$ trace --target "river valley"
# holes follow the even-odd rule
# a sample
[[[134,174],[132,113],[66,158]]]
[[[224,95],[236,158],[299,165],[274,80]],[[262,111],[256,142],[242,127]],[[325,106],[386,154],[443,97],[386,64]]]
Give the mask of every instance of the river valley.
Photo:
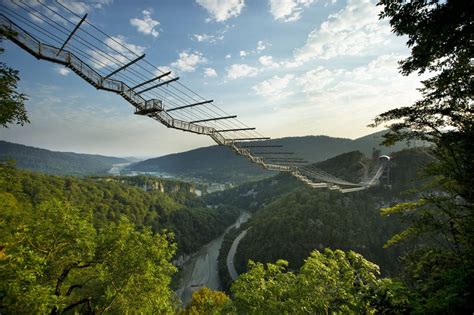
[[[246,222],[251,216],[251,214],[247,212],[243,212],[236,221],[235,223],[227,228],[226,232],[204,246],[197,252],[191,255],[190,259],[185,262],[180,273],[180,286],[176,292],[184,305],[189,302],[194,291],[198,290],[202,287],[207,287],[213,290],[219,290],[221,287],[218,271],[218,260],[219,250],[223,241],[225,233],[232,228],[237,227]]]

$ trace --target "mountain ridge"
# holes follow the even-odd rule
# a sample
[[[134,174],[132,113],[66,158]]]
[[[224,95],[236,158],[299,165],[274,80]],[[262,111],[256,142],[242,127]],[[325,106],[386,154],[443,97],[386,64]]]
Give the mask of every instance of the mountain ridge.
[[[102,155],[55,151],[0,140],[0,160],[6,160],[13,159],[18,168],[30,170],[55,175],[91,175],[107,173],[114,164],[126,163],[129,162],[127,159]]]
[[[147,172],[162,172],[174,175],[192,177],[206,181],[229,182],[236,184],[266,178],[275,174],[274,172],[266,171],[242,157],[235,154],[226,148],[215,145],[213,146],[205,147],[158,157],[131,164],[126,168],[130,171]],[[406,148],[408,145],[398,144],[389,148],[379,145],[383,140],[382,136],[387,131],[381,131],[355,139],[332,137],[326,135],[291,137],[279,138],[265,141],[265,144],[279,144],[283,145],[280,151],[285,151],[295,152],[295,156],[301,157],[311,163],[320,162],[341,154],[353,151],[360,151],[367,155],[371,155],[373,149],[379,149],[381,153],[386,154]],[[266,150],[263,148],[254,152]]]

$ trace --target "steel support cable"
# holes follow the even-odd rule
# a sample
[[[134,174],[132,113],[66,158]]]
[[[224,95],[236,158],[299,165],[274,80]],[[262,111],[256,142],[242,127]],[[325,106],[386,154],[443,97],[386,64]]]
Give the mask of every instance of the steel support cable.
[[[39,40],[32,38],[33,39],[34,39],[36,43],[39,43],[37,44],[40,48],[41,43],[37,41]],[[257,161],[259,161],[258,159],[256,160],[254,159],[256,158],[248,157],[251,159]],[[26,35],[28,35],[31,39],[31,34],[30,36],[27,32]],[[193,130],[190,129],[185,129],[191,131]],[[22,31],[23,31],[21,28],[19,29]],[[12,23],[10,22],[9,22],[10,24]]]
[[[318,177],[316,178],[324,179],[325,181],[333,183],[342,185],[355,186],[360,186],[360,184],[349,182],[336,177],[331,175],[324,172],[324,173],[319,172],[309,171],[306,169],[305,171],[312,175]]]
[[[324,172],[323,173],[315,172],[311,170],[310,170],[306,167],[300,167],[299,169],[310,176],[314,177],[326,182],[343,185],[352,186],[362,186],[359,184],[353,183],[343,180],[331,175]]]
[[[23,7],[18,4],[16,5],[37,18],[43,21],[55,29],[61,32],[66,35],[69,33],[61,29],[67,30],[68,29],[58,24],[54,21],[36,9],[35,12],[32,12]],[[90,43],[86,40],[79,36],[77,36],[81,41],[83,45],[99,53],[102,57],[115,64],[121,65],[112,57],[98,47]],[[71,44],[70,46],[81,52],[81,56],[85,56],[86,53],[86,60],[91,59],[93,60],[94,64],[99,64],[101,69],[110,68],[112,72],[114,69],[111,65],[107,65],[91,55],[84,52],[80,49]],[[138,82],[125,75],[121,72],[119,76],[124,78],[128,81],[132,81],[136,84]],[[33,10],[35,9],[22,2],[26,6]],[[48,20],[58,25],[57,26],[48,22]],[[198,118],[202,118],[194,114],[190,114]],[[39,13],[42,16],[38,16]],[[62,41],[57,41],[60,43]]]
[[[77,37],[82,41],[83,41],[87,44],[89,48],[93,48],[93,50],[101,53],[101,55],[111,61],[117,65],[123,65],[114,58],[109,56],[107,52],[104,51],[98,47],[90,43],[78,35]],[[40,2],[43,6],[66,21],[74,25],[71,21],[56,11],[45,5],[44,3]],[[130,60],[127,56],[122,53],[109,45],[105,45],[109,48],[128,60]],[[80,31],[86,32],[90,36],[94,38],[102,43],[98,38],[87,32],[83,30]],[[201,113],[210,117],[214,117],[202,110]],[[31,9],[36,11],[44,16],[42,13],[27,5]],[[142,80],[147,78],[142,75],[138,73],[140,75]],[[128,69],[135,74],[137,74],[135,70]],[[181,98],[185,105],[186,101],[181,97]],[[128,77],[127,81],[131,80]],[[126,46],[121,45],[125,48]],[[195,116],[200,117],[201,116]],[[48,18],[50,17],[45,17]]]
[[[100,33],[113,41],[120,46],[136,56],[138,56],[137,53],[121,43],[114,38],[104,32],[91,23],[86,20],[85,22]],[[204,100],[204,98],[186,86],[179,82],[178,84],[197,96]],[[57,1],[58,4],[70,13],[77,17],[78,15],[62,4]],[[146,60],[143,61],[154,69],[160,71],[158,72],[165,73],[160,69]],[[228,115],[228,113],[224,111],[219,107],[215,104],[212,104],[215,108],[222,112],[223,114]],[[150,71],[139,64],[137,66],[141,67],[144,70],[155,76],[154,72]],[[81,31],[85,32],[97,40],[100,41],[98,38],[84,30]],[[236,119],[236,121],[245,127],[249,127],[240,121],[240,120]],[[259,132],[255,132],[256,135],[262,136]],[[121,54],[123,56],[128,59],[128,56]],[[177,89],[173,84],[171,87]],[[44,7],[45,5],[41,1],[40,2]],[[183,92],[179,88],[178,91]],[[240,127],[240,125],[236,124],[235,125]]]

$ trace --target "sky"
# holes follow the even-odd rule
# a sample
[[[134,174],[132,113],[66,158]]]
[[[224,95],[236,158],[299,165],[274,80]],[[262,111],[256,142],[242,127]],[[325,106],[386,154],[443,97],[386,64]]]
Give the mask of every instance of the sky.
[[[227,113],[238,115],[239,120],[257,129],[261,134],[274,138],[291,136],[324,135],[354,139],[378,130],[367,127],[376,115],[395,107],[411,105],[419,96],[420,78],[415,75],[407,77],[398,74],[398,61],[410,55],[405,38],[394,36],[387,20],[378,20],[380,9],[372,0],[163,0],[150,1],[112,0],[83,1],[59,0],[80,15],[88,13],[87,20],[133,49],[146,54],[146,59],[163,70],[172,70],[184,84],[214,102]],[[54,150],[120,156],[159,156],[214,144],[209,137],[170,129],[147,117],[133,115],[133,107],[118,95],[95,89],[72,72],[59,65],[36,59],[9,41],[0,44],[5,48],[0,60],[20,72],[19,90],[29,96],[26,104],[31,124],[0,129],[0,140],[4,140]],[[11,0],[1,0],[6,13],[17,10]],[[34,0],[20,0],[34,6]]]

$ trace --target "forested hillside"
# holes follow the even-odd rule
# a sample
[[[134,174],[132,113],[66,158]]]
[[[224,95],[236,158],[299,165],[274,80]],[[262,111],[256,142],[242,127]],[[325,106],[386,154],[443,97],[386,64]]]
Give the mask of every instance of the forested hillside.
[[[146,160],[130,165],[127,169],[136,171],[161,172],[202,179],[207,181],[228,182],[239,184],[249,181],[274,176],[274,172],[266,171],[223,147],[211,146],[212,147],[201,148],[189,151]],[[273,144],[284,145],[279,151],[292,152],[310,162],[319,162],[343,153],[358,150],[368,155],[372,154],[373,149],[377,149],[383,153],[387,153],[405,148],[406,144],[400,144],[390,149],[380,146],[382,131],[355,140],[322,136],[290,137],[265,141],[265,144]]]
[[[3,165],[2,172],[9,172],[8,188],[2,187],[2,192],[11,194],[29,209],[52,199],[67,202],[85,213],[91,211],[94,225],[99,227],[111,221],[117,222],[121,216],[125,216],[139,228],[151,227],[153,231],[158,232],[164,229],[168,229],[174,233],[175,240],[178,245],[177,252],[190,254],[221,233],[237,217],[238,212],[234,207],[214,208],[208,208],[202,200],[191,192],[194,188],[192,184],[168,180],[160,180],[159,184],[164,189],[157,189],[146,192],[143,189],[144,177],[130,178],[111,177],[78,179],[73,177],[62,177],[42,174],[19,170]],[[150,178],[149,182],[157,182]]]
[[[255,212],[253,217],[244,228],[252,227],[239,245],[235,263],[238,270],[245,271],[248,259],[261,262],[271,262],[281,259],[288,261],[290,269],[299,269],[312,250],[328,248],[355,251],[381,266],[383,274],[394,274],[400,267],[398,259],[405,249],[401,247],[384,249],[384,245],[389,238],[402,229],[403,225],[399,219],[380,216],[379,209],[400,201],[412,199],[417,196],[402,193],[420,183],[416,175],[419,168],[427,163],[431,159],[424,152],[415,149],[393,153],[390,168],[390,181],[362,192],[343,194],[325,189],[318,190],[306,187],[300,182],[285,175],[280,175],[274,178],[255,183],[250,183],[238,188],[208,196],[206,201],[217,204],[237,204],[244,209]],[[362,171],[362,166],[359,162],[363,155],[358,152],[352,152],[315,164],[320,168],[347,179],[356,179]],[[221,260],[226,256],[223,252]]]
[[[38,172],[57,175],[81,175],[104,174],[115,164],[126,163],[130,161],[120,158],[99,155],[81,154],[69,152],[58,152],[17,144],[4,141],[0,141],[0,161],[4,161],[10,159],[15,160],[17,168],[26,169]]]

